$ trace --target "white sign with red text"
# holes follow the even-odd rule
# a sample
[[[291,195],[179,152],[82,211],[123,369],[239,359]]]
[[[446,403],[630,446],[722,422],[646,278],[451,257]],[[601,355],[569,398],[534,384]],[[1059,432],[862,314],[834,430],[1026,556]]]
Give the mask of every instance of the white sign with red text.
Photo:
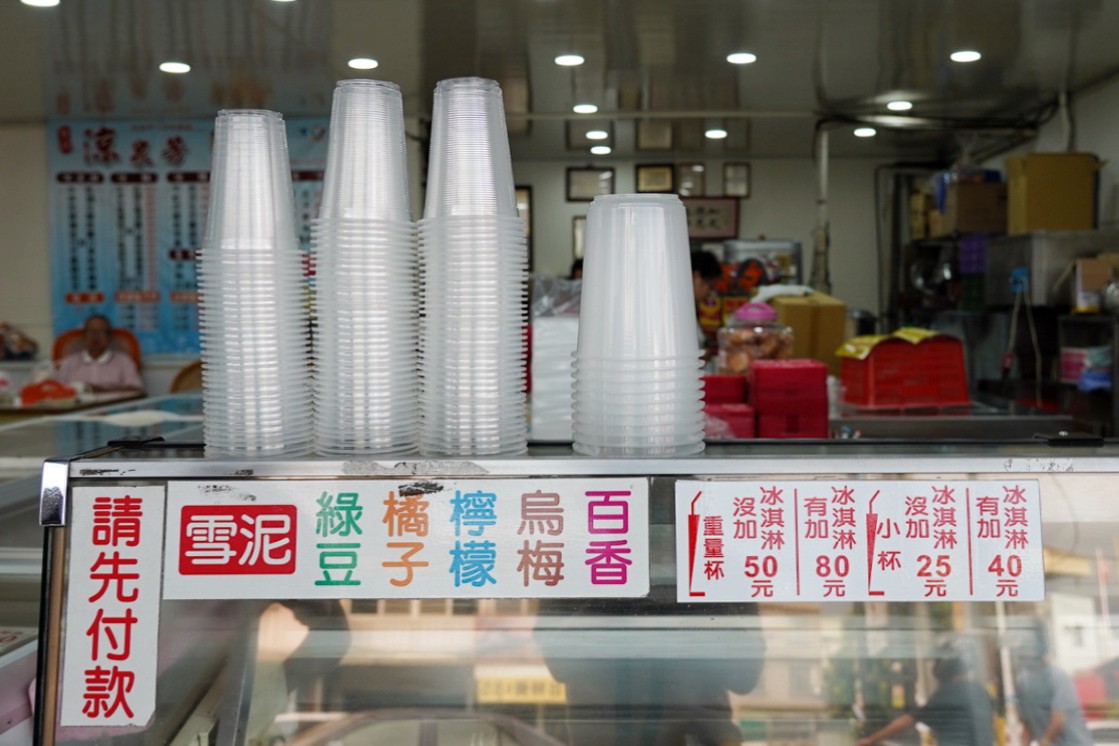
[[[73,490],[69,532],[70,549],[65,623],[60,726],[137,726],[147,724],[155,710],[164,502],[163,487],[78,487]]]
[[[940,601],[985,600],[1033,601],[1045,598],[1039,488],[1036,480],[974,481],[863,481],[853,480],[724,482],[683,480],[676,483],[678,597],[679,601]]]
[[[640,597],[649,590],[648,481],[640,478],[536,479],[528,480],[418,481],[414,480],[173,482],[169,487],[164,597],[176,599],[268,598],[383,598]]]

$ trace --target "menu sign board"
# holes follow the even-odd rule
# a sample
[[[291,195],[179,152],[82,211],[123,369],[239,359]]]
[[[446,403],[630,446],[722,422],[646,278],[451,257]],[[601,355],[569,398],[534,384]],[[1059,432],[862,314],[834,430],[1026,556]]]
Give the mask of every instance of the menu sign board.
[[[648,482],[640,478],[413,481],[404,480],[249,482],[173,482],[169,487],[163,597],[177,599],[262,598],[378,598],[633,597],[646,595],[649,587]]]
[[[1044,599],[1044,587],[1039,489],[1036,480],[954,481],[866,481],[841,479],[813,481],[679,481],[676,485],[678,596],[679,601],[940,601],[985,600],[1031,601]]]

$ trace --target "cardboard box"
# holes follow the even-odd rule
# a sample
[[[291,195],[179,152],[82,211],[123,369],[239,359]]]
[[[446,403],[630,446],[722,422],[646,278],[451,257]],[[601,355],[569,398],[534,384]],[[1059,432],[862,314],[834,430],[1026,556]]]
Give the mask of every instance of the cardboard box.
[[[1072,275],[1072,289],[1071,306],[1074,313],[1099,313],[1101,302],[1101,291],[1111,280],[1111,266],[1108,261],[1100,258],[1081,258],[1075,260]]]
[[[909,231],[911,240],[918,240],[926,238],[931,235],[929,221],[929,216],[934,210],[933,196],[929,191],[919,190],[910,195],[909,202]]]
[[[772,298],[769,302],[777,311],[779,322],[792,328],[794,333],[793,358],[809,358],[821,361],[827,365],[830,374],[838,376],[840,371],[840,362],[835,353],[845,340],[846,322],[846,306],[844,302],[822,293],[814,292],[806,296],[780,296]]]
[[[1042,230],[1092,230],[1095,226],[1096,202],[1096,178],[1099,162],[1095,155],[1090,153],[1026,153],[1012,156],[1006,159],[1008,186],[1008,233],[1012,235]]]
[[[985,182],[971,183],[963,182],[950,185],[946,197],[945,208],[938,227],[939,233],[933,235],[944,235],[958,233],[1005,233],[1007,224],[1007,186],[1001,183]]]

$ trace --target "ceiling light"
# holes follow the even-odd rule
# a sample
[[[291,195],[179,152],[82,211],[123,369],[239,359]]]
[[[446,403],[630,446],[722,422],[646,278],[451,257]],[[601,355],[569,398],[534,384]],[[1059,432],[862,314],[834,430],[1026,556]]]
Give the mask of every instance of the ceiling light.
[[[376,59],[364,57],[358,57],[349,60],[347,64],[350,68],[361,70],[370,70],[378,67],[379,63]]]
[[[42,8],[59,6],[60,0],[21,0],[25,5]]]
[[[612,150],[610,146],[602,145],[597,145],[590,148],[590,152],[595,155],[606,155],[611,154]]]
[[[736,52],[728,55],[726,59],[729,63],[740,65],[753,63],[757,60],[757,56],[755,54],[748,52]]]
[[[589,103],[582,103],[574,105],[573,110],[575,113],[582,114],[592,114],[598,111],[597,105]]]
[[[982,56],[978,51],[970,50],[962,50],[951,53],[950,58],[952,61],[964,63],[978,61]]]
[[[855,129],[853,133],[856,137],[865,138],[874,137],[877,133],[876,129],[872,127],[860,127]]]
[[[187,73],[191,70],[191,66],[185,62],[177,61],[167,61],[159,64],[159,69],[163,72],[173,74],[183,74]]]
[[[273,0],[276,2],[294,2],[294,0]]]
[[[692,165],[691,170],[694,172],[700,173],[705,171],[705,164],[697,163]]]
[[[727,138],[728,134],[727,130],[720,128],[710,128],[705,131],[705,136],[706,138],[715,140]]]
[[[892,111],[910,111],[913,107],[913,103],[906,100],[894,100],[887,103],[887,108]]]
[[[564,54],[556,57],[554,61],[557,65],[564,66],[577,66],[582,64],[586,61],[581,55],[575,54]]]
[[[602,130],[591,130],[585,133],[586,138],[592,140],[604,140],[608,139],[609,135],[608,131]]]

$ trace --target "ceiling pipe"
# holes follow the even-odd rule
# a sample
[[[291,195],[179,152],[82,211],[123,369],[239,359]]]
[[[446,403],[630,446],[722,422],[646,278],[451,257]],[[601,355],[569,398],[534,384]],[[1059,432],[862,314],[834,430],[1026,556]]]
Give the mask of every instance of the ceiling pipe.
[[[814,233],[813,263],[810,284],[816,291],[831,295],[829,264],[830,231],[828,213],[828,180],[829,134],[827,126],[817,126],[815,142],[815,156],[817,171],[817,181],[816,226]]]

